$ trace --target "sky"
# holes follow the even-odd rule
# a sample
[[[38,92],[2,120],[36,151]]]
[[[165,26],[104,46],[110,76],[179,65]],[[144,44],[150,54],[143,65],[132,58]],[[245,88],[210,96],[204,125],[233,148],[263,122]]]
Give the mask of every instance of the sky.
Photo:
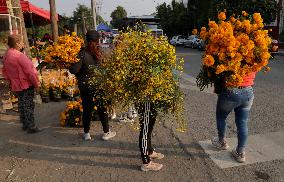
[[[173,0],[97,0],[97,4],[100,4],[101,9],[100,7],[99,14],[105,19],[103,20],[109,21],[111,20],[110,15],[113,10],[118,6],[123,6],[126,10],[128,14],[128,16],[143,15],[147,15],[151,14],[155,12],[155,9],[158,4],[162,4],[164,2],[169,3]],[[71,16],[73,11],[77,6],[77,4],[84,4],[90,7],[91,1],[92,0],[56,0],[56,7],[59,14],[64,14],[68,16]],[[49,8],[49,0],[29,0],[31,3],[37,6],[48,10]]]

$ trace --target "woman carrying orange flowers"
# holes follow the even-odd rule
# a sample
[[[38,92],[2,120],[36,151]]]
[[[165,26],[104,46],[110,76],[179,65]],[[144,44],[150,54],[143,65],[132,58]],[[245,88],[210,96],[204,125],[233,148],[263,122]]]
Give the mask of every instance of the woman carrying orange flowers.
[[[245,162],[245,149],[248,137],[248,129],[247,125],[249,118],[249,113],[253,103],[254,95],[252,85],[253,87],[256,72],[260,71],[263,67],[267,69],[266,66],[270,57],[269,48],[271,41],[267,31],[263,29],[263,21],[259,13],[255,13],[251,16],[243,10],[242,16],[236,18],[232,16],[227,19],[225,12],[218,13],[218,21],[209,21],[208,30],[204,27],[201,29],[200,36],[207,44],[205,54],[203,57],[203,66],[201,71],[197,78],[197,83],[201,90],[210,84],[214,83],[215,91],[218,95],[218,99],[216,109],[216,114],[218,137],[212,139],[212,143],[216,148],[225,150],[229,148],[225,140],[226,122],[227,117],[234,109],[235,115],[235,122],[237,127],[238,143],[236,149],[232,150],[232,156],[239,162]]]

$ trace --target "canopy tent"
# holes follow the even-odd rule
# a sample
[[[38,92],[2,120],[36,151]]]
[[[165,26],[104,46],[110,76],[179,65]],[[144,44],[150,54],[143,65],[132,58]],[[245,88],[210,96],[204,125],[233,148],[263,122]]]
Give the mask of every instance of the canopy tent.
[[[97,31],[102,31],[111,32],[111,28],[105,24],[102,24],[102,23],[97,26]]]
[[[24,17],[25,23],[27,27],[31,27],[33,24],[36,25],[42,25],[50,23],[50,12],[48,11],[38,7],[25,0],[21,0],[20,2]],[[8,10],[6,0],[0,0],[0,14],[7,14],[8,12]]]

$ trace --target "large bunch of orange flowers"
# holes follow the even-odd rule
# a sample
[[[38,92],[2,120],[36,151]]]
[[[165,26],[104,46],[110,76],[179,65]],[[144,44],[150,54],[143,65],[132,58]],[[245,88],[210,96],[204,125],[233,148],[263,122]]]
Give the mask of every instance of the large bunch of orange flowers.
[[[61,68],[67,68],[73,63],[75,63],[79,61],[78,54],[80,51],[84,43],[83,39],[77,36],[75,32],[74,32],[70,35],[61,36],[57,39],[59,40],[52,45],[50,45],[45,49],[43,51],[44,57],[44,61],[49,63],[53,63],[60,67]]]
[[[203,76],[198,79],[206,79],[211,80],[211,84],[217,78],[223,77],[223,81],[226,87],[235,87],[240,85],[243,81],[243,77],[253,72],[258,72],[263,68],[270,69],[266,67],[271,56],[269,52],[269,49],[271,45],[271,38],[269,37],[268,30],[264,30],[263,20],[259,12],[251,15],[243,11],[243,15],[238,17],[232,16],[227,18],[225,12],[218,13],[218,17],[219,21],[209,21],[209,28],[201,27],[200,36],[205,42],[207,44],[205,53],[203,57],[203,68],[202,72]],[[210,82],[202,82],[207,84]],[[208,77],[204,78],[204,75]]]

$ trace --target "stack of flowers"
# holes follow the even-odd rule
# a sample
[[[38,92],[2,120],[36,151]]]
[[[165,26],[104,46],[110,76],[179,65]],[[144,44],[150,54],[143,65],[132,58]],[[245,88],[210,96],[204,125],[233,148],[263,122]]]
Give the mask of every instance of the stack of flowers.
[[[251,16],[243,11],[243,15],[238,17],[231,16],[227,20],[225,12],[220,12],[218,16],[219,22],[209,21],[208,30],[204,27],[201,28],[200,37],[207,43],[205,54],[203,57],[203,66],[201,71],[197,78],[197,83],[202,91],[207,86],[214,83],[216,89],[222,85],[228,87],[235,87],[241,84],[243,80],[243,77],[253,72],[257,72],[264,68],[269,71],[267,66],[269,58],[271,57],[269,50],[271,43],[271,39],[268,34],[268,30],[263,30],[264,24],[261,16],[259,13],[255,13]]]
[[[83,45],[83,39],[79,37],[73,31],[72,35],[68,35],[62,36],[59,37],[57,43],[56,41],[53,45],[49,45],[46,49],[43,49],[43,52],[45,59],[44,61],[48,63],[52,63],[56,65],[60,68],[67,68],[73,63],[75,63],[79,61],[78,54],[81,49]]]
[[[81,104],[81,100],[77,100],[79,101],[75,101],[67,102],[65,111],[62,112],[60,118],[60,122],[61,126],[74,127],[78,127],[82,126],[82,115],[83,109]]]
[[[179,74],[183,67],[183,59],[177,59],[175,52],[175,48],[169,44],[167,39],[163,36],[159,37],[154,37],[150,31],[144,31],[128,29],[128,31],[120,33],[114,41],[115,47],[109,58],[103,62],[102,71],[95,75],[92,81],[96,88],[100,88],[104,90],[106,100],[119,101],[119,103],[124,103],[126,107],[133,104],[140,104],[149,101],[155,104],[156,108],[162,111],[170,110],[179,115],[183,113],[183,94],[179,87]],[[185,122],[180,117],[178,120],[183,124],[183,128],[185,129]]]
[[[40,76],[41,84],[41,93],[42,97],[46,98],[46,97],[50,98],[50,97],[57,101],[64,96],[66,97],[64,98],[73,98],[77,95],[78,95],[77,81],[74,75],[70,74],[67,70],[43,70],[41,78]],[[47,101],[49,100],[48,98]]]

